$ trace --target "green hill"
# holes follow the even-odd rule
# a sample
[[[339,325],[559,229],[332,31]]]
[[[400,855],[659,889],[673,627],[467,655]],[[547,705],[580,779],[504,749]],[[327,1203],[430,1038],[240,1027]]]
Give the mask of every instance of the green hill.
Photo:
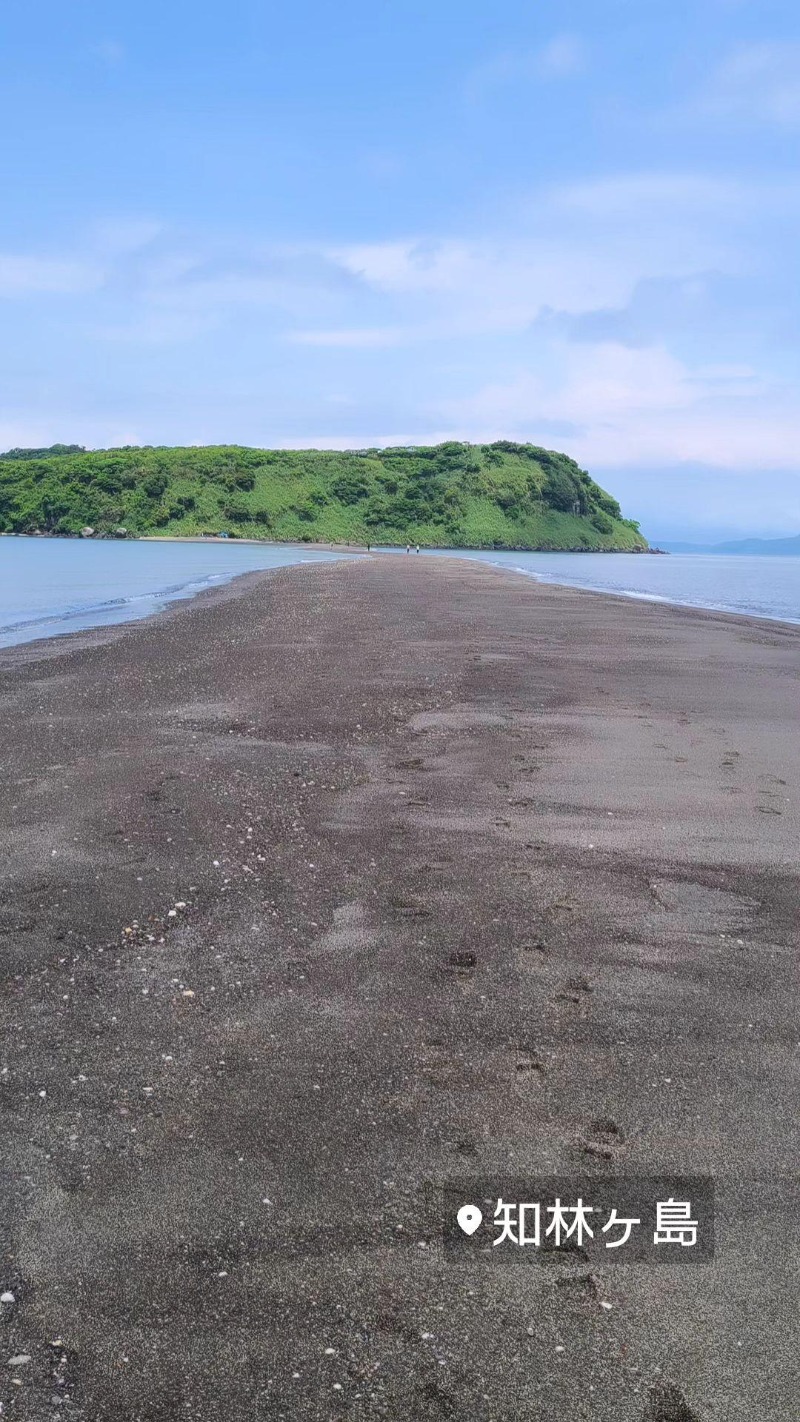
[[[433,447],[411,447],[335,452],[315,450],[264,450],[234,446],[174,448],[130,447],[92,452],[60,444],[48,450],[14,450],[0,457],[0,532],[74,534],[88,525],[102,536],[122,527],[130,534],[192,535],[225,531],[234,536],[283,541],[418,543],[422,545],[532,549],[647,549],[636,523],[622,518],[618,503],[567,455],[528,445],[501,440],[488,446],[450,442]]]

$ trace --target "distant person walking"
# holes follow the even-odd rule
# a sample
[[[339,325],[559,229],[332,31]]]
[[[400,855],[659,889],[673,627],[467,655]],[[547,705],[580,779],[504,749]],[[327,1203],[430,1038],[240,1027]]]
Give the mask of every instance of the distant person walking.
[[[406,550],[407,554],[410,554],[411,550],[411,545],[407,544]]]
[[[415,550],[418,555],[420,551],[420,547],[419,544],[417,544]]]

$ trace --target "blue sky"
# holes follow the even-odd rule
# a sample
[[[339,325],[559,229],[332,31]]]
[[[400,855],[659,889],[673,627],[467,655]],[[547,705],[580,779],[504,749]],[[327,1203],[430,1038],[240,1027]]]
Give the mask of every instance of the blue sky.
[[[127,0],[4,0],[0,20],[0,320],[0,448],[62,440],[87,444],[228,442],[332,447],[510,437],[562,448],[580,460],[656,538],[800,532],[800,305],[796,258],[800,227],[800,27],[787,0],[605,0],[604,4],[457,0],[348,0],[281,3]]]

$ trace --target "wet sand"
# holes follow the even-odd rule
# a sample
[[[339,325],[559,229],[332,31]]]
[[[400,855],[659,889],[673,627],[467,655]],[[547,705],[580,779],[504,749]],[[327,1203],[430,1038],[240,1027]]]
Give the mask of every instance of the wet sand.
[[[0,1393],[6,1418],[129,1422],[364,1418],[563,1422],[788,1422],[797,1418],[798,712],[799,629],[547,586],[473,562],[386,557],[257,573],[148,621],[2,653],[0,999],[0,1294]],[[713,1264],[590,1267],[577,1252],[521,1266],[455,1262],[442,1251],[433,1185],[484,1177],[645,1175],[672,1171],[716,1177],[718,1250]]]

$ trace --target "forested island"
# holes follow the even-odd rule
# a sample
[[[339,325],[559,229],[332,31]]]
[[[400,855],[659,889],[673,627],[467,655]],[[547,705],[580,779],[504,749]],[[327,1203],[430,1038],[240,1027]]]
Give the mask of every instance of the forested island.
[[[47,449],[15,449],[0,456],[0,532],[49,535],[144,536],[182,537],[215,534],[279,541],[391,544],[410,542],[424,546],[561,550],[648,550],[637,523],[623,517],[618,503],[567,455],[528,444],[500,441],[480,446],[452,441],[435,446],[348,450],[269,450],[235,446],[193,447],[130,447],[90,451],[76,445],[54,445]]]

